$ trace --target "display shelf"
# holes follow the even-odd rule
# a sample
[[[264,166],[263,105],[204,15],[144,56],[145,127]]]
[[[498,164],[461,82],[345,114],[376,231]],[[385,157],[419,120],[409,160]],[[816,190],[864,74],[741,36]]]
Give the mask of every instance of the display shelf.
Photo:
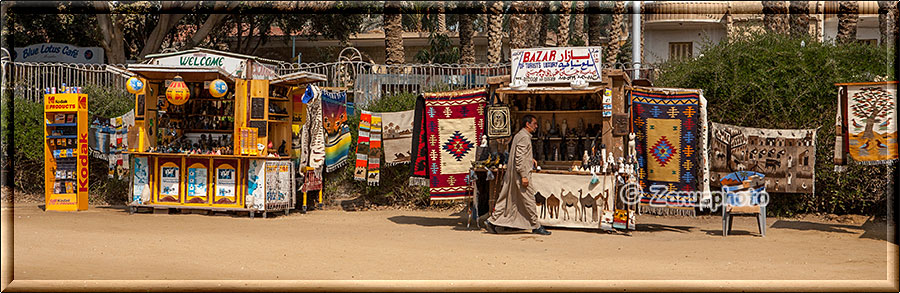
[[[269,116],[287,117],[291,116],[288,114],[283,114],[273,113],[269,113]]]
[[[51,139],[68,138],[78,138],[77,135],[50,135],[46,136],[47,139]]]
[[[53,123],[49,124],[46,124],[47,127],[62,127],[77,126],[77,123]]]
[[[269,99],[271,101],[275,101],[284,102],[291,101],[288,98],[284,97],[270,96]]]
[[[230,130],[210,129],[185,129],[182,131],[190,133],[200,133],[204,132],[211,133],[233,133],[234,131],[235,130]]]
[[[183,116],[192,117],[232,117],[235,115],[231,114],[224,114],[220,115],[214,114],[188,114]]]
[[[279,123],[289,123],[292,121],[288,120],[277,120],[269,119],[268,122]]]

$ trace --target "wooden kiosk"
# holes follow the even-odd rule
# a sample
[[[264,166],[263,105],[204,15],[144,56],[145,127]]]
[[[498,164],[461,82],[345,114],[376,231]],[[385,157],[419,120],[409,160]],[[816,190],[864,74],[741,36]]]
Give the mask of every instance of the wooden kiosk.
[[[303,122],[294,118],[295,101],[289,97],[298,90],[302,96],[304,85],[325,80],[323,75],[301,72],[280,76],[275,74],[275,61],[237,54],[204,49],[196,49],[175,53],[150,55],[148,64],[131,64],[127,69],[136,74],[145,86],[135,95],[135,143],[131,145],[133,179],[130,206],[131,213],[141,208],[191,209],[209,211],[247,211],[251,218],[258,211],[265,217],[268,212],[281,211],[288,214],[295,204],[295,166],[291,160],[295,157],[292,147],[293,130]],[[190,94],[186,101],[179,105],[167,99],[166,90],[178,85],[180,77]],[[228,91],[220,97],[215,97],[209,87],[221,87],[224,81]]]
[[[526,114],[538,118],[539,128],[532,138],[533,153],[541,169],[533,174],[532,183],[538,190],[536,197],[540,224],[547,226],[586,228],[600,228],[604,210],[625,209],[624,205],[615,200],[616,175],[611,166],[606,173],[596,172],[600,182],[591,183],[593,174],[582,167],[585,154],[596,160],[592,155],[605,152],[617,162],[625,156],[629,129],[625,90],[632,83],[623,70],[600,69],[600,47],[579,47],[574,48],[544,48],[513,50],[512,76],[500,76],[487,79],[489,89],[496,97],[494,101],[509,107],[510,137],[490,138],[491,149],[506,152],[511,139],[521,128],[521,120]],[[488,209],[479,209],[484,215],[491,212],[502,185],[504,168],[493,168],[494,180],[479,187],[479,192],[489,194]],[[579,79],[585,82],[572,82]]]

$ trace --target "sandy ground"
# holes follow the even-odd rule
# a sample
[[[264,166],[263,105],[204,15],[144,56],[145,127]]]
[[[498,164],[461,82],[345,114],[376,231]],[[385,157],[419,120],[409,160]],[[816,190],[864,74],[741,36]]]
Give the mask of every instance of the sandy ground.
[[[393,209],[355,212],[331,209],[256,219],[223,214],[129,214],[122,209],[92,206],[88,211],[73,213],[43,212],[37,204],[4,204],[3,213],[14,213],[14,279],[19,280],[336,280],[477,280],[488,279],[511,280],[884,280],[897,269],[888,270],[889,257],[897,258],[897,246],[886,240],[886,225],[863,217],[768,219],[767,237],[758,237],[754,218],[735,218],[733,236],[721,237],[721,217],[703,216],[697,218],[641,216],[638,220],[638,230],[630,235],[600,233],[590,230],[551,228],[552,236],[525,234],[492,235],[480,230],[467,230],[464,212]],[[3,229],[9,229],[9,222],[4,220]]]

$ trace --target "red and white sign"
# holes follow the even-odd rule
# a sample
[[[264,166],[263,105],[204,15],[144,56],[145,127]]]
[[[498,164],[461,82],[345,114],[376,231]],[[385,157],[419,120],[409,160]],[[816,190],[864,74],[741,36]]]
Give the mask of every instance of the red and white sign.
[[[512,68],[511,73],[513,82],[517,80],[530,84],[567,83],[580,79],[589,82],[601,82],[602,58],[600,47],[563,47],[561,48],[545,48],[513,49],[511,53]]]

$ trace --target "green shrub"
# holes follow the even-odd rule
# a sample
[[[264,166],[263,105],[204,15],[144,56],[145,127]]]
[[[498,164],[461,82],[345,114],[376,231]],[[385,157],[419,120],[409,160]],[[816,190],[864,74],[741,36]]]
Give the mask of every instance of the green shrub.
[[[698,58],[669,61],[661,65],[657,86],[702,89],[708,102],[708,116],[711,121],[743,126],[766,128],[817,128],[815,175],[815,193],[810,195],[794,194],[775,194],[769,210],[772,215],[789,215],[802,212],[853,213],[883,213],[883,200],[888,193],[888,186],[893,184],[893,168],[885,166],[850,166],[845,173],[834,173],[833,163],[835,134],[834,127],[837,104],[837,83],[874,81],[879,77],[894,81],[894,48],[862,44],[833,44],[775,34],[751,34],[737,39],[707,45]]]

